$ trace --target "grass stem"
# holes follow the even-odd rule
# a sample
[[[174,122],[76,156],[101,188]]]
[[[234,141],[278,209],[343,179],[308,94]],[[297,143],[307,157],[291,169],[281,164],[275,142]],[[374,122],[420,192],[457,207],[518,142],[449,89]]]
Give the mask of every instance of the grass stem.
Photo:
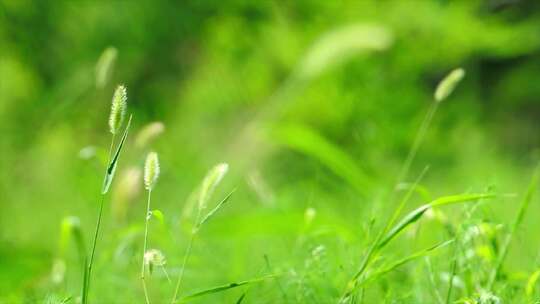
[[[142,256],[141,275],[141,279],[146,302],[148,304],[150,304],[148,292],[145,277],[145,255],[147,250],[148,230],[150,215],[151,193],[151,187],[148,191],[147,203],[147,207],[145,217],[145,231],[144,236],[143,251]]]
[[[88,262],[87,271],[84,272],[83,284],[82,297],[82,304],[88,303],[88,296],[91,280],[91,274],[93,265],[94,257],[100,230],[104,204],[105,198],[105,194],[102,193],[100,203],[95,231],[92,246],[90,257]],[[108,166],[111,160],[112,156],[115,139],[115,133],[111,137],[111,141],[109,149],[107,165]],[[106,171],[104,179],[106,178],[107,174]]]
[[[191,254],[193,245],[194,239],[196,235],[196,231],[194,230],[191,234],[187,249],[185,254],[180,272],[176,285],[172,301],[172,304],[176,303],[180,290],[181,283],[183,278],[185,268],[187,264],[189,258]]]

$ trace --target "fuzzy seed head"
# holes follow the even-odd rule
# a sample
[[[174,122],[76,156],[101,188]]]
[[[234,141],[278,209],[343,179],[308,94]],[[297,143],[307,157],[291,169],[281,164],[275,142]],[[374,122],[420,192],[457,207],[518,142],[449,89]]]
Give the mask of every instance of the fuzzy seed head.
[[[437,102],[440,102],[447,98],[453,91],[457,85],[463,78],[465,75],[465,71],[461,68],[457,68],[452,71],[441,81],[437,87],[435,92],[434,97]]]
[[[229,165],[226,163],[220,163],[211,169],[206,176],[203,181],[201,190],[199,196],[199,209],[202,210],[206,208],[207,202],[209,198],[212,194],[217,186],[221,181],[229,169]]]
[[[113,134],[117,134],[121,127],[126,113],[127,103],[127,92],[125,86],[119,85],[116,89],[113,96],[109,121],[110,132]]]
[[[154,249],[150,249],[145,252],[144,256],[144,260],[146,265],[161,266],[165,265],[166,263],[166,259],[164,255],[160,250]]]
[[[147,156],[144,169],[144,178],[145,188],[148,190],[152,190],[156,183],[159,176],[160,170],[158,155],[156,152],[150,152]]]

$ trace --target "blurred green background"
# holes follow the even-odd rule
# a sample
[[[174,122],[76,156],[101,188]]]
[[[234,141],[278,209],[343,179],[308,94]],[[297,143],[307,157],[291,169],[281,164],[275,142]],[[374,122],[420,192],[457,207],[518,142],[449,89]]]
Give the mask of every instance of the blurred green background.
[[[144,194],[140,173],[146,152],[154,150],[160,154],[162,173],[154,194],[153,205],[164,212],[169,233],[155,223],[150,234],[151,246],[161,248],[168,257],[171,275],[175,276],[188,238],[182,228],[182,211],[209,168],[220,162],[229,162],[231,170],[214,199],[237,189],[230,203],[202,233],[185,277],[187,290],[250,278],[267,273],[266,254],[272,266],[288,274],[282,283],[290,302],[309,302],[336,297],[352,273],[367,242],[369,219],[388,214],[384,202],[430,103],[437,83],[454,67],[464,67],[466,78],[440,107],[412,168],[411,181],[429,164],[424,183],[435,196],[494,188],[503,193],[522,193],[538,155],[540,107],[540,2],[534,0],[390,1],[160,1],[53,1],[1,0],[0,13],[0,303],[33,302],[57,295],[76,295],[81,282],[76,252],[69,248],[66,276],[59,285],[51,281],[51,266],[58,253],[61,220],[66,216],[78,216],[87,242],[94,228],[105,157],[110,138],[107,125],[111,97],[117,84],[127,85],[129,112],[133,114],[133,126],[107,206],[102,240],[98,245],[93,298],[117,303],[120,289],[127,303],[142,299],[137,275],[144,215]],[[538,224],[532,216],[525,221],[508,263],[520,271],[533,271],[539,246]],[[325,245],[328,271],[325,283],[314,277],[299,283],[306,257],[319,245]],[[494,223],[509,223],[518,199],[506,199],[488,207],[482,215]],[[281,297],[273,282],[253,289],[258,303],[277,303]],[[311,206],[318,212],[313,235],[296,248],[304,226],[304,211]],[[140,130],[152,122],[163,122],[164,131],[146,142]],[[155,297],[169,298],[170,288],[160,277],[151,286]],[[239,292],[216,296],[215,301],[234,302]],[[109,68],[99,64],[100,56],[110,56]],[[540,212],[537,202],[531,206],[531,215]]]

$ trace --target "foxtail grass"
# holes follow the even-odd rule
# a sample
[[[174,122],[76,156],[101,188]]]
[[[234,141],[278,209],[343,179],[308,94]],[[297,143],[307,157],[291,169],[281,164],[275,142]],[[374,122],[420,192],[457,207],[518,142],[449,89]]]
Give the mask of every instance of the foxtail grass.
[[[146,283],[145,274],[145,256],[147,252],[148,232],[149,221],[151,217],[151,213],[150,209],[151,203],[151,195],[152,191],[156,184],[159,177],[160,169],[159,163],[158,156],[156,152],[150,152],[147,156],[145,163],[144,170],[144,181],[145,187],[148,193],[147,198],[147,207],[145,215],[145,227],[143,248],[142,259],[141,274],[140,274],[144,292],[146,303],[149,304],[150,302]]]
[[[100,199],[96,227],[93,239],[89,260],[84,262],[87,266],[83,274],[82,299],[82,304],[88,303],[88,298],[91,281],[92,270],[97,243],[99,236],[104,204],[106,195],[114,178],[120,155],[123,147],[128,135],[132,117],[130,116],[120,141],[113,155],[113,151],[116,134],[120,131],[126,114],[127,106],[127,96],[125,86],[118,86],[113,96],[110,115],[108,121],[111,134],[111,141],[108,156],[108,163],[103,180],[103,184],[100,195]]]
[[[425,116],[417,133],[412,146],[398,176],[396,186],[408,177],[407,176],[413,161],[423,141],[441,102],[448,98],[455,88],[465,75],[465,71],[461,68],[457,68],[450,72],[438,85],[434,94],[434,99],[430,106],[426,115]]]
[[[420,219],[427,210],[439,204],[445,204],[445,198],[441,201],[436,200],[431,203],[422,206],[408,214],[395,226],[391,228],[401,213],[412,194],[414,189],[425,172],[424,171],[414,185],[409,189],[392,214],[384,227],[377,236],[368,249],[362,261],[359,269],[355,274],[349,283],[345,292],[341,298],[340,302],[347,302],[351,297],[358,286],[358,281],[370,264],[374,256],[406,227]],[[434,99],[429,108],[421,124],[406,158],[400,170],[389,201],[392,201],[396,190],[401,183],[407,178],[410,168],[419,149],[424,140],[433,119],[441,102],[448,98],[465,75],[464,69],[459,68],[450,72],[438,85],[434,94]],[[452,198],[448,197],[446,199],[464,201],[471,200],[472,197],[467,198],[467,195]]]
[[[180,290],[186,266],[190,257],[195,238],[202,225],[210,219],[228,200],[232,194],[232,192],[228,195],[209,212],[205,215],[202,214],[207,207],[208,201],[218,185],[226,174],[228,170],[228,164],[224,163],[220,163],[211,169],[207,174],[203,180],[199,193],[197,209],[197,213],[184,256],[182,264],[172,299],[171,303],[176,303],[180,293]]]

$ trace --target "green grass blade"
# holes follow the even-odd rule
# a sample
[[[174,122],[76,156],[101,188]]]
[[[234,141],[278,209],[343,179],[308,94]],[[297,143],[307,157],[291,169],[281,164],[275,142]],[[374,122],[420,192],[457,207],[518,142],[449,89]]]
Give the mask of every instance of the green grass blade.
[[[120,142],[114,155],[108,166],[105,177],[102,189],[102,194],[106,194],[109,190],[111,184],[113,180],[118,162],[119,158],[121,152],[128,134],[132,118],[132,116],[130,116],[130,117],[127,124]]]
[[[245,298],[247,293],[245,291],[238,299],[236,302],[236,304],[241,304]]]
[[[216,207],[209,212],[204,217],[197,226],[197,230],[198,229],[214,215],[230,198],[235,191],[236,190],[233,190],[221,201],[216,205]]]
[[[365,278],[366,279],[359,283],[356,287],[357,288],[371,281],[375,280],[384,275],[413,260],[423,257],[431,253],[431,252],[446,246],[454,241],[452,240],[446,241],[435,245],[428,248],[423,249],[408,256],[397,261],[396,261],[389,265],[381,269],[376,271],[372,274]]]
[[[388,232],[377,245],[377,248],[380,249],[387,245],[393,239],[403,230],[420,219],[426,211],[431,208],[441,206],[460,203],[482,199],[492,198],[495,195],[489,194],[464,194],[460,195],[447,196],[442,197],[435,200],[430,203],[423,205],[414,210],[409,213]]]
[[[223,285],[214,287],[197,292],[187,296],[180,299],[180,302],[184,302],[203,296],[216,293],[222,292],[231,289],[246,285],[258,283],[267,280],[267,279],[275,277],[275,275],[271,275],[263,277],[239,282],[230,283]]]
[[[525,195],[522,201],[519,209],[508,236],[505,240],[503,244],[494,269],[492,273],[488,282],[488,286],[487,290],[491,290],[496,280],[509,249],[510,244],[516,231],[518,226],[520,225],[529,206],[533,196],[536,191],[538,187],[538,183],[540,176],[540,162],[535,169],[529,184]]]

